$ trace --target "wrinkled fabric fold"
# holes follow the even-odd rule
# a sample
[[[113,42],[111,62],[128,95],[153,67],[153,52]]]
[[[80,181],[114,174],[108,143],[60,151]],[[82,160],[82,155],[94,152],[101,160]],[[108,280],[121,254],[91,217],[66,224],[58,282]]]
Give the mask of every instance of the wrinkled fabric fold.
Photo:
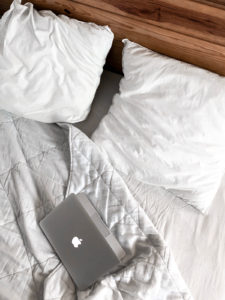
[[[120,82],[120,92],[114,96],[112,104],[107,114],[101,121],[99,126],[93,134],[92,139],[111,162],[116,169],[146,184],[157,187],[168,194],[168,199],[172,196],[194,207],[206,215],[219,187],[225,170],[225,92],[224,88],[225,78],[218,75],[177,60],[162,55],[135,43],[125,40],[123,55],[123,70],[124,76]]]
[[[99,84],[101,75],[107,54],[111,47],[113,39],[113,34],[108,26],[99,26],[93,23],[86,23],[61,15],[57,16],[51,10],[37,11],[30,2],[23,5],[18,1],[13,1],[9,10],[4,14],[0,20],[0,108],[24,117],[48,123],[61,122],[67,122],[72,123],[84,120],[87,116],[97,88]]]
[[[122,179],[109,162],[105,160],[95,144],[85,135],[73,126],[65,124],[54,125],[40,123],[17,117],[0,110],[0,152],[2,160],[0,168],[0,183],[1,217],[0,238],[1,242],[0,253],[0,297],[6,299],[65,299],[114,300],[123,299],[188,300],[192,299],[187,287],[180,274],[170,251],[150,220],[137,202],[133,197]],[[91,288],[84,292],[77,291],[69,276],[46,239],[39,226],[39,221],[72,192],[74,193],[85,192],[101,216],[104,221],[114,234],[126,252],[126,256],[116,271],[97,281]]]

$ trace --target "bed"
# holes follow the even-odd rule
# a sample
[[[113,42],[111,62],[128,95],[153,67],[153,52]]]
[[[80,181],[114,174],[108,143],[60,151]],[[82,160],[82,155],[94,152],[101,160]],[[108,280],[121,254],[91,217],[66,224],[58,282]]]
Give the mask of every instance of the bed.
[[[150,217],[156,227],[168,243],[174,255],[179,268],[194,298],[199,300],[210,299],[223,299],[225,294],[225,265],[224,252],[225,236],[224,231],[225,221],[224,217],[225,195],[225,183],[224,179],[207,216],[203,216],[193,208],[179,201],[169,202],[152,187],[131,177],[121,174],[132,193]],[[91,137],[101,120],[107,112],[111,104],[113,94],[118,92],[118,85],[121,75],[113,73],[108,71],[104,71],[102,81],[97,92],[91,112],[88,119],[76,125],[81,130]],[[106,85],[110,81],[110,88]]]
[[[92,106],[91,112],[86,120],[74,126],[91,138],[102,118],[106,115],[112,101],[112,97],[118,90],[122,71],[121,66],[122,38],[128,38],[158,52],[212,71],[225,76],[225,40],[224,36],[225,14],[225,7],[222,1],[209,1],[205,0],[193,1],[188,0],[182,1],[121,1],[89,0],[77,1],[31,0],[37,9],[50,9],[57,13],[64,14],[85,21],[94,22],[101,25],[109,24],[115,35],[115,40],[107,61],[106,68],[104,72]],[[39,288],[44,291],[41,295],[43,299],[74,299],[73,285],[46,243],[41,238],[36,224],[28,219],[34,214],[39,219],[53,207],[58,204],[69,191],[79,191],[86,178],[78,178],[73,171],[70,176],[70,187],[66,188],[69,175],[69,150],[72,144],[76,154],[83,151],[94,166],[100,170],[100,177],[104,178],[104,169],[113,173],[106,161],[98,166],[99,156],[97,149],[89,151],[93,147],[82,134],[74,129],[57,126],[50,129],[24,121],[3,113],[4,124],[12,124],[13,130],[20,132],[21,140],[18,144],[18,150],[22,156],[18,159],[23,161],[22,168],[29,169],[29,181],[38,180],[38,188],[29,192],[36,194],[46,192],[46,197],[41,196],[43,203],[35,202],[29,204],[29,196],[24,203],[23,209],[27,215],[26,219],[18,218],[16,222],[21,222],[21,226],[26,228],[26,222],[29,222],[36,239],[40,238],[41,243],[39,249],[31,249],[35,257],[29,256],[19,265],[20,271],[16,269],[11,270],[10,261],[14,255],[23,255],[15,251],[10,254],[6,266],[11,274],[10,278],[3,273],[1,277],[5,282],[1,287],[2,295],[6,296],[8,292],[4,290],[4,285],[9,284],[10,280],[19,277],[17,282],[25,293],[18,296],[15,288],[11,295],[11,299],[22,299],[27,296],[35,298],[35,294]],[[208,216],[203,216],[194,209],[180,202],[169,203],[151,187],[131,177],[119,172],[119,178],[105,177],[106,182],[110,186],[112,179],[117,183],[121,181],[124,190],[121,195],[128,199],[136,199],[153,224],[151,230],[156,229],[165,240],[172,252],[179,270],[184,281],[176,274],[177,280],[184,291],[181,298],[175,297],[171,299],[191,299],[186,289],[185,283],[194,299],[201,300],[223,300],[225,296],[225,247],[224,217],[225,199],[225,191],[224,180],[217,194]],[[107,294],[102,286],[111,286],[114,293],[111,299],[131,299],[131,289],[127,287],[125,294],[116,294],[115,284],[125,285],[119,274],[119,279],[111,278],[99,288],[100,294],[78,294],[79,299],[107,299],[111,293]],[[85,187],[87,192],[94,196],[96,186],[100,185],[108,199],[114,199],[108,191],[103,189],[104,184],[100,179],[91,186]],[[36,145],[27,132],[29,126],[33,126],[43,140],[43,145]],[[28,288],[22,283],[20,275],[26,277],[26,273],[31,273],[40,286],[28,281]],[[9,170],[15,172],[13,179],[18,184],[17,172],[26,177],[26,170],[22,171],[17,164]],[[85,169],[85,158],[74,160],[74,168]],[[10,209],[5,203],[6,213],[14,218],[11,208],[17,209],[16,204],[12,201]],[[3,0],[0,5],[1,14],[8,8],[9,1]],[[6,182],[10,172],[3,172],[2,182]],[[41,180],[44,171],[48,174],[47,184]],[[71,145],[66,141],[67,131],[72,135]],[[31,242],[19,238],[15,247],[19,247],[21,243]],[[98,206],[100,213],[105,208],[103,203],[94,203]],[[33,146],[23,150],[22,141]],[[46,288],[41,285],[41,276],[45,277],[46,283]],[[5,241],[3,254],[10,252]],[[95,174],[90,173],[90,183],[95,181]],[[61,291],[54,290],[56,282],[60,285]],[[7,231],[18,231],[13,227],[8,227]],[[163,293],[159,299],[169,299]],[[56,276],[50,272],[53,265]],[[71,176],[78,186],[72,184]],[[42,170],[43,162],[48,162]],[[61,163],[55,165],[55,159]],[[125,181],[129,191],[123,185]],[[50,139],[44,132],[49,132]],[[54,168],[54,175],[49,169]],[[18,142],[13,141],[13,146]],[[106,213],[105,220],[109,217]],[[44,268],[46,272],[42,274]]]

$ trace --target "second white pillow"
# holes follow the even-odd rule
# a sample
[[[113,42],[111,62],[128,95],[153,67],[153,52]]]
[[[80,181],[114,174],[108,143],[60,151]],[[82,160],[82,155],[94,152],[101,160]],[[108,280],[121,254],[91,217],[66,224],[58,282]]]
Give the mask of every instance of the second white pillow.
[[[115,95],[113,102],[108,114],[103,120],[94,134],[93,139],[107,155],[117,169],[142,181],[149,184],[159,186],[206,214],[220,184],[225,168],[225,79],[213,73],[156,53],[128,40],[124,40],[125,45],[123,53],[123,67],[124,77],[120,83],[120,94]]]

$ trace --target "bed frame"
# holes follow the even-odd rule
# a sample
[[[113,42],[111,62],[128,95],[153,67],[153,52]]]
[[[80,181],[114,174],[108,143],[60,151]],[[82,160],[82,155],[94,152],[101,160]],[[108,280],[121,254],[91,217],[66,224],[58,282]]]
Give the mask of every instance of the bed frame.
[[[115,40],[107,61],[107,68],[121,73],[121,60],[122,46],[121,39],[127,38],[153,50],[161,53],[193,64],[215,72],[225,76],[225,0],[29,0],[34,4],[37,9],[50,9],[59,14],[64,14],[85,21],[94,22],[98,24],[110,26],[115,35]],[[9,6],[11,0],[0,0],[0,12],[4,12]]]

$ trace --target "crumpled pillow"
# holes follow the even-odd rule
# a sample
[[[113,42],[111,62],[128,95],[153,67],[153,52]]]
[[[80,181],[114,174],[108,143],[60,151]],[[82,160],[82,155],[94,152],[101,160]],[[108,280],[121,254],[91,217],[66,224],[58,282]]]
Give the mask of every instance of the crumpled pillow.
[[[108,113],[92,136],[93,140],[107,156],[118,170],[148,184],[159,187],[171,195],[195,207],[203,213],[207,213],[221,182],[225,169],[225,78],[218,75],[183,62],[161,55],[128,40],[124,40],[123,61],[124,78],[120,81],[120,93],[114,96],[113,103]]]
[[[14,0],[9,9],[0,20],[0,108],[24,117],[48,123],[57,122],[68,122],[72,123],[84,120],[89,112],[101,75],[107,54],[111,47],[113,39],[113,34],[108,26],[99,26],[95,24],[82,22],[63,15],[57,16],[52,11],[36,11],[31,3],[22,5],[20,0]]]

